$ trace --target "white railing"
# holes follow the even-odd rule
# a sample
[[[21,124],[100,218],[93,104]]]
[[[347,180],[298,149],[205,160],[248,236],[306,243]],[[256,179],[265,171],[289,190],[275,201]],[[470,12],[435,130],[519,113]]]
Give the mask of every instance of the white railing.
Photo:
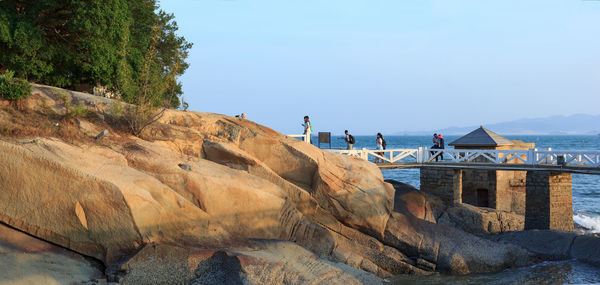
[[[378,159],[381,161],[389,163],[408,162],[415,162],[418,158],[418,149],[400,149],[378,150],[363,149],[357,150],[330,150],[336,152],[342,154],[360,157],[367,160],[370,160],[370,158]]]
[[[537,149],[521,150],[500,150],[454,149],[431,149],[421,147],[417,149],[396,149],[380,150],[364,149],[350,150],[328,150],[332,152],[359,157],[370,161],[374,161],[382,163],[434,163],[438,162],[447,163],[502,164],[521,164],[551,166],[568,166],[591,167],[600,167],[600,151],[564,151],[548,149],[541,150]]]
[[[309,136],[305,134],[294,134],[290,135],[287,135],[290,137],[297,138],[305,142],[309,142]]]

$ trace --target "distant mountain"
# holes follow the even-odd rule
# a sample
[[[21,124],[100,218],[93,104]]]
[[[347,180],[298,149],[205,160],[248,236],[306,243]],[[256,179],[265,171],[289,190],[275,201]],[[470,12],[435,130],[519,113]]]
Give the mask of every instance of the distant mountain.
[[[490,124],[485,124],[484,127],[502,135],[593,135],[600,134],[600,115],[575,114],[568,116],[555,116],[540,118],[520,119],[512,121]],[[435,131],[443,133],[445,135],[463,135],[469,133],[480,126],[469,126],[467,127],[451,127]],[[400,132],[397,134],[418,135],[430,135],[433,131],[425,132],[419,131],[407,132]]]

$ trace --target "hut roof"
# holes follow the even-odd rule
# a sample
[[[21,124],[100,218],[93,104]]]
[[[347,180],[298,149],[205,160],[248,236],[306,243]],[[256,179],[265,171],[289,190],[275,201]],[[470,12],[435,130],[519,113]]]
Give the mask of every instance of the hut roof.
[[[494,146],[513,145],[514,143],[510,140],[499,135],[481,126],[481,127],[464,136],[457,139],[449,144],[451,146],[487,146],[485,147]]]

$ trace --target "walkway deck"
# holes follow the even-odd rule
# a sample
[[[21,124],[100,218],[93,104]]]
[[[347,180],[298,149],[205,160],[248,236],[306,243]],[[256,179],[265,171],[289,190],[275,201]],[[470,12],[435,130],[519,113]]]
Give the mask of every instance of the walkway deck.
[[[327,150],[340,154],[354,156],[371,161],[379,160],[378,167],[382,169],[401,169],[430,167],[464,169],[497,170],[528,171],[551,171],[600,175],[600,151],[566,151],[547,149],[512,150],[452,149],[437,149],[419,148],[417,149],[404,149],[372,150],[367,149],[351,150]],[[443,153],[444,160],[439,159]],[[435,162],[436,157],[441,161]]]
[[[587,174],[600,175],[600,168],[572,166],[551,166],[535,165],[513,164],[499,165],[483,163],[445,163],[441,162],[425,163],[409,163],[376,163],[380,169],[410,169],[428,167],[443,168],[466,169],[513,171],[551,171],[581,174]]]

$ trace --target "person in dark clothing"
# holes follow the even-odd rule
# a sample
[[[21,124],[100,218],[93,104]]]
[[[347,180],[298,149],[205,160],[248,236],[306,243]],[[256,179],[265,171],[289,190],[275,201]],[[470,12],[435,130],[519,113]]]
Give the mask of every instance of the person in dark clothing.
[[[433,140],[432,138],[433,146],[432,144],[431,149],[438,149],[439,147],[439,145],[438,134],[436,133],[433,134]],[[430,155],[432,156],[436,153],[434,151],[430,151]]]
[[[442,134],[438,134],[437,138],[438,138],[437,148],[439,149],[443,149],[445,148],[445,144],[444,139]],[[438,161],[438,157],[442,159],[440,160],[444,160],[443,156],[443,152],[439,152],[441,153],[436,158],[436,162]]]
[[[348,130],[345,130],[345,140],[347,144],[347,150],[351,150],[353,149],[353,145],[355,142],[355,138],[350,134]]]

